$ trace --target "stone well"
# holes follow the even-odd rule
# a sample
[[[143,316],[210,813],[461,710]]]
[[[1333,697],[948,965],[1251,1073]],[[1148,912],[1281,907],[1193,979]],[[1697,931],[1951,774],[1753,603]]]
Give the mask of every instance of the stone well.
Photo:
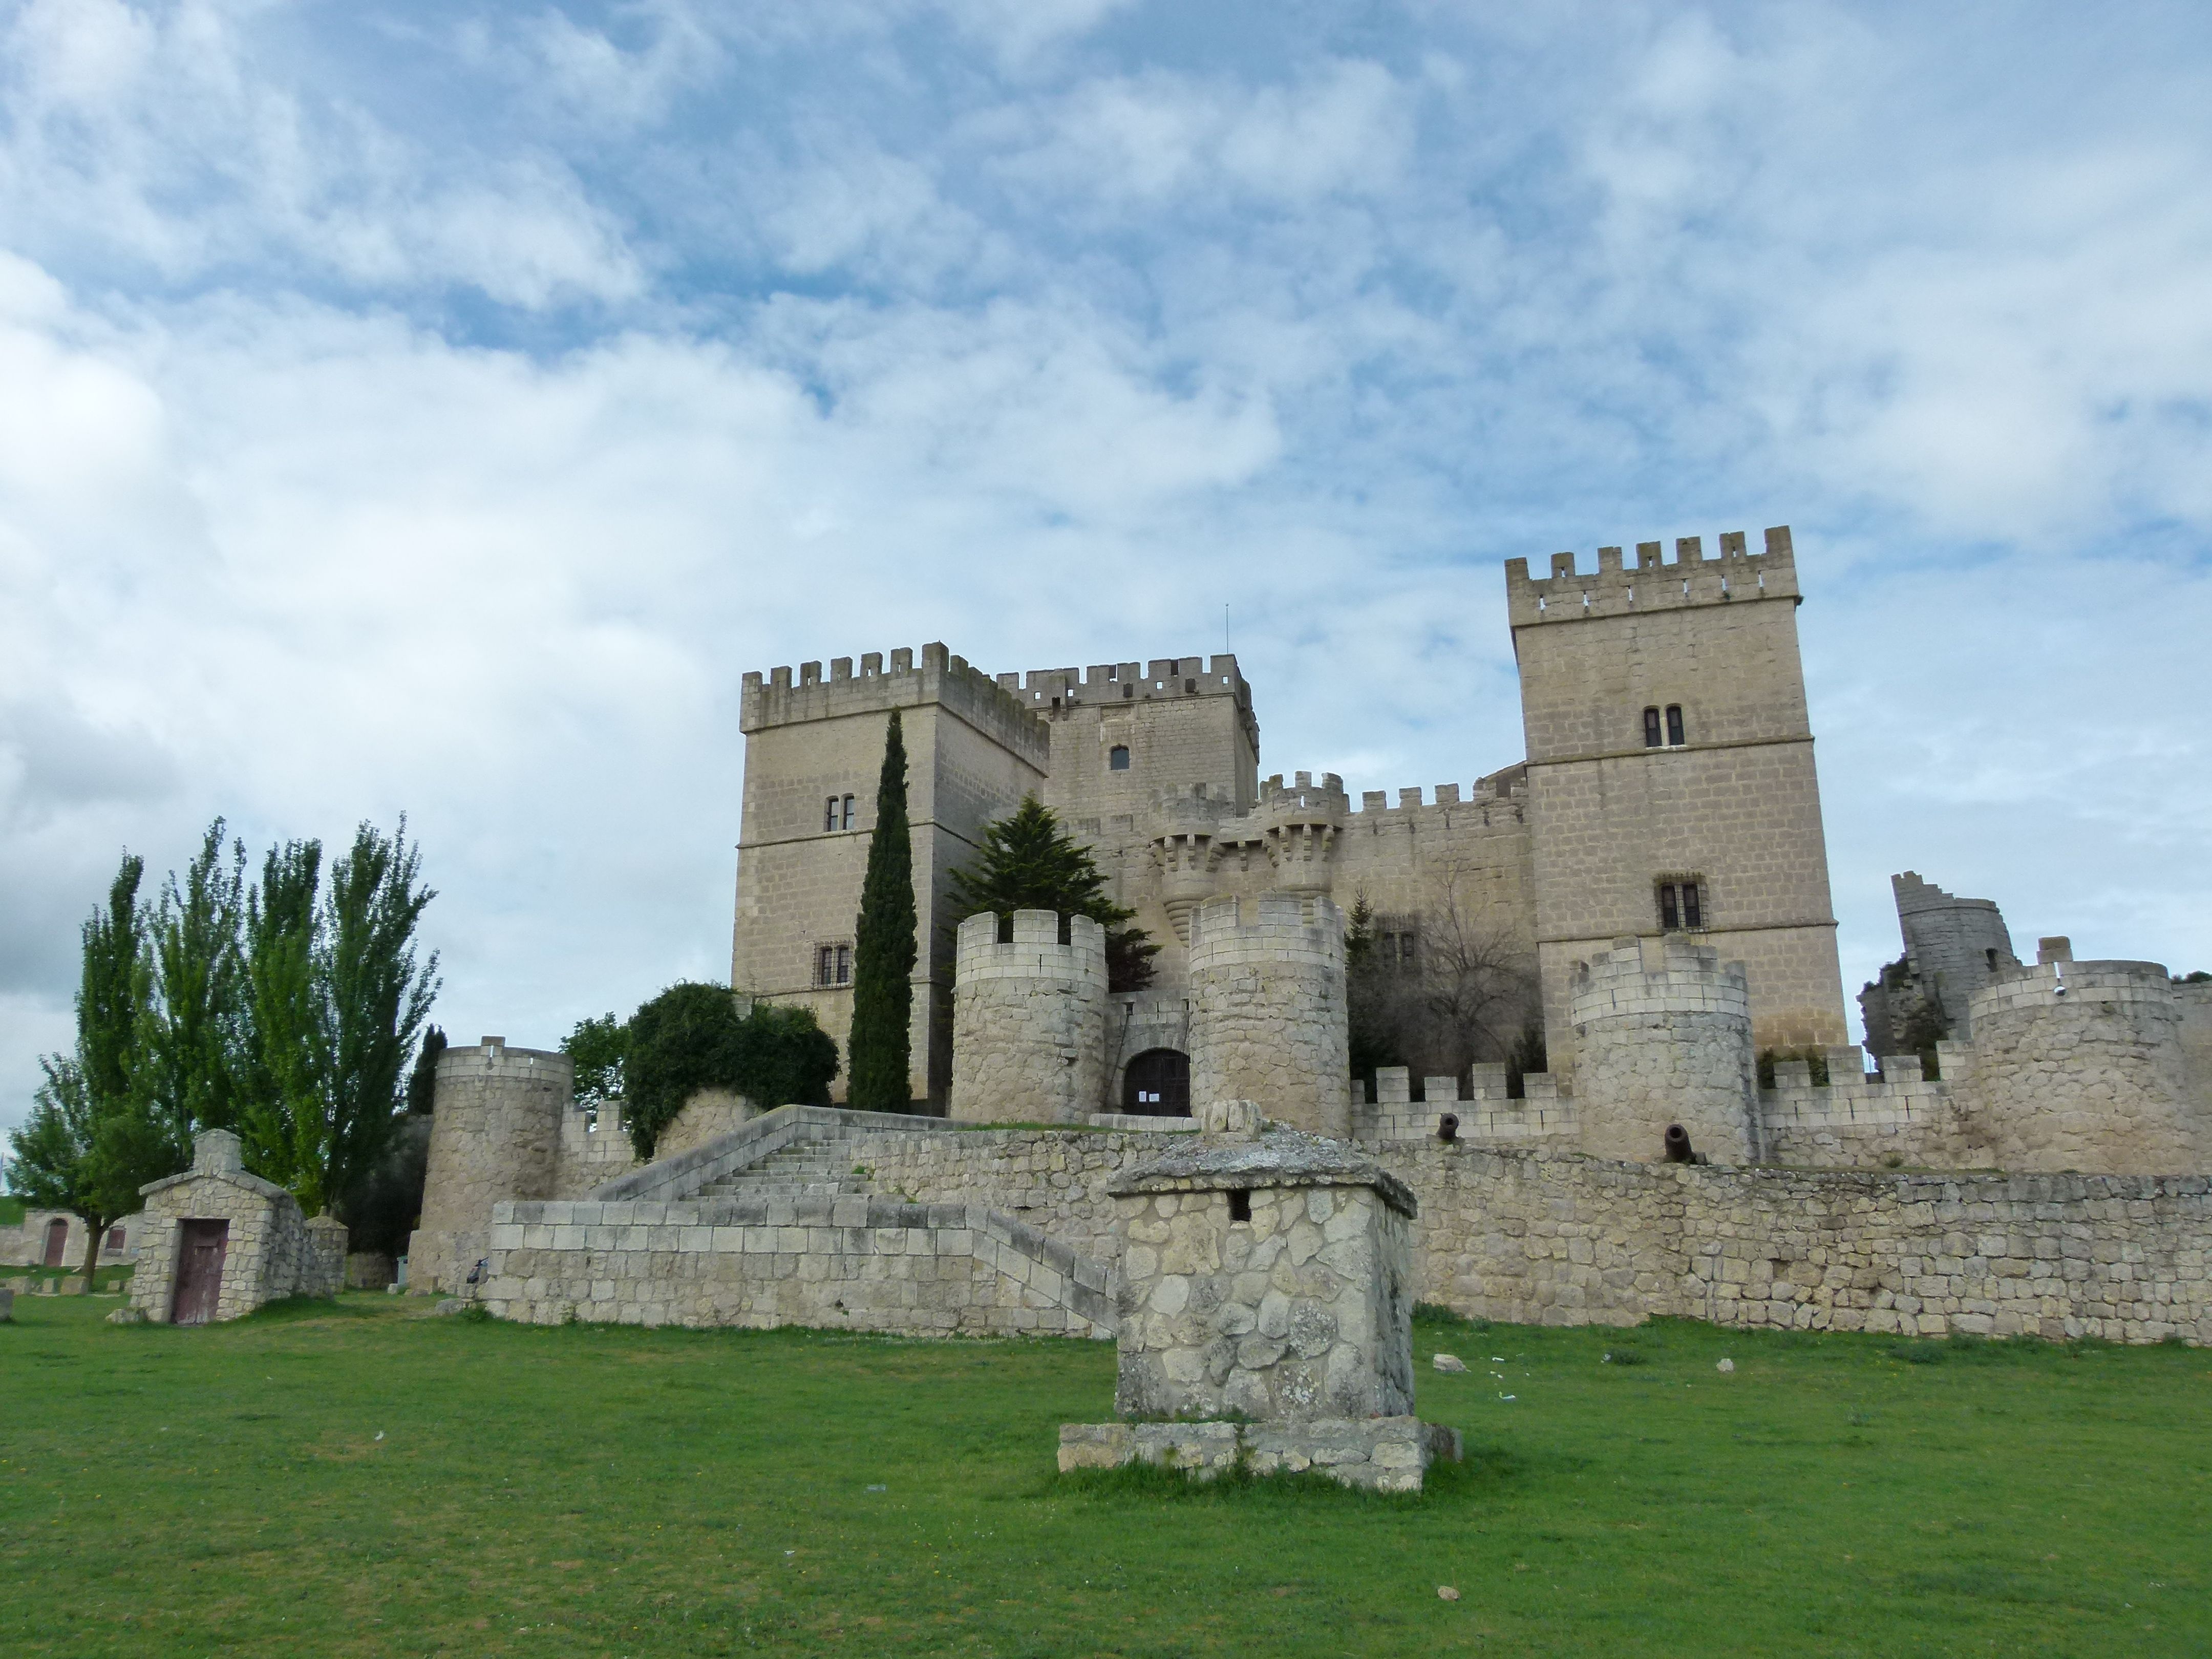
[[[1260,1472],[1320,1468],[1346,1485],[1416,1491],[1433,1455],[1457,1456],[1456,1437],[1413,1418],[1410,1224],[1418,1209],[1410,1189],[1372,1159],[1344,1144],[1279,1128],[1258,1139],[1174,1154],[1135,1170],[1112,1185],[1122,1237],[1116,1412],[1123,1423],[1064,1425],[1060,1458],[1063,1470],[1155,1460],[1210,1474],[1242,1459]]]

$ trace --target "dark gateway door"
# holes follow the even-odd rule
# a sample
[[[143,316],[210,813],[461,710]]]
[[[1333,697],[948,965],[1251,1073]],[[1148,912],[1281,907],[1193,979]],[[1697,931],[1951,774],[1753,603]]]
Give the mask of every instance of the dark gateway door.
[[[48,1222],[45,1243],[44,1267],[56,1269],[64,1266],[68,1222],[64,1218],[56,1218]]]
[[[1128,1064],[1125,1074],[1122,1110],[1130,1114],[1150,1115],[1188,1116],[1190,1113],[1189,1088],[1189,1062],[1187,1055],[1173,1049],[1152,1049],[1138,1054]]]
[[[172,1320],[177,1325],[204,1325],[213,1319],[217,1307],[227,1244],[227,1219],[186,1219],[181,1224],[181,1237]]]

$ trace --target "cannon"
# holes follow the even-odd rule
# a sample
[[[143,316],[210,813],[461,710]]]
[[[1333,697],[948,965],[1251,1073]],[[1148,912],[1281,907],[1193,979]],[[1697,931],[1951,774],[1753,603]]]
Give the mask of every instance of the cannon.
[[[1446,1113],[1440,1115],[1437,1126],[1437,1138],[1441,1142],[1448,1144],[1455,1142],[1459,1127],[1459,1118],[1455,1114]]]
[[[1663,1144],[1665,1159],[1669,1162],[1706,1165],[1710,1159],[1705,1155],[1695,1152],[1686,1130],[1680,1123],[1670,1123],[1664,1131]]]

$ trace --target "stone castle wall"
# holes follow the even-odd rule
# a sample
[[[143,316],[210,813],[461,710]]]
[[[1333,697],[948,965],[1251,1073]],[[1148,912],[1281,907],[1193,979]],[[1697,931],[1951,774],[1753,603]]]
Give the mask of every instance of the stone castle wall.
[[[439,1057],[422,1213],[410,1242],[410,1290],[451,1291],[484,1255],[492,1208],[499,1201],[550,1198],[561,1177],[564,1122],[571,1114],[574,1066],[564,1054],[508,1047],[501,1037],[486,1037],[475,1048],[448,1047]]]
[[[1669,1125],[1681,1125],[1694,1152],[1719,1164],[1744,1164],[1759,1158],[1750,1002],[1743,963],[1720,963],[1715,950],[1671,936],[1648,947],[1635,939],[1621,939],[1580,967],[1572,983],[1570,1014],[1577,1049],[1576,1100],[1582,1149],[1597,1157],[1645,1162],[1661,1159]]]
[[[967,919],[957,930],[954,994],[954,1070],[950,1115],[957,1121],[973,1122],[1020,1121],[1078,1123],[1105,1105],[1107,975],[1103,926],[1084,916],[1067,917],[1068,943],[1060,943],[1060,916],[1048,910],[1021,910],[1009,919],[1012,939],[1000,942],[1000,917],[990,912]]]
[[[1194,1112],[1217,1100],[1244,1099],[1261,1102],[1267,1114],[1302,1129],[1340,1139],[1351,1134],[1343,915],[1328,898],[1263,894],[1248,919],[1236,899],[1214,900],[1200,907],[1194,917],[1191,952],[1191,1096]]]
[[[1550,1152],[1427,1141],[1364,1149],[1417,1196],[1419,1212],[1409,1231],[1418,1297],[1468,1315],[1546,1324],[1631,1323],[1652,1316],[1680,1316],[1729,1323],[1931,1334],[1951,1332],[2154,1341],[2177,1332],[2191,1342],[2212,1342],[2212,1180],[2203,1176],[2011,1176],[1993,1172],[1827,1171],[1621,1163]],[[982,1205],[1038,1230],[1087,1259],[1119,1267],[1113,1185],[1130,1169],[1208,1138],[1073,1130],[958,1130],[910,1118],[870,1128],[872,1115],[788,1109],[747,1127],[775,1146],[795,1134],[835,1136],[839,1162],[866,1170],[874,1192],[902,1201]]]

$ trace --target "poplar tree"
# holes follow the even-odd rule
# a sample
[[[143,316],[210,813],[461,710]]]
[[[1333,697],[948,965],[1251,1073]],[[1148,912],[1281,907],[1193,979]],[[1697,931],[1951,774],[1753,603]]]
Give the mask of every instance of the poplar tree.
[[[81,985],[76,1000],[76,1040],[73,1054],[40,1057],[44,1077],[26,1122],[12,1134],[8,1179],[10,1190],[34,1206],[74,1212],[88,1228],[84,1269],[88,1288],[105,1229],[138,1206],[138,1186],[172,1172],[167,1140],[155,1127],[142,1094],[143,1041],[147,1030],[151,976],[145,912],[137,898],[144,861],[125,854],[104,910],[96,909],[83,927]]]
[[[900,713],[890,713],[855,939],[853,1012],[848,1044],[848,1103],[856,1109],[905,1111],[910,1104],[910,1024],[913,996],[912,975],[917,957],[917,914],[913,886],[907,802],[907,766]]]

